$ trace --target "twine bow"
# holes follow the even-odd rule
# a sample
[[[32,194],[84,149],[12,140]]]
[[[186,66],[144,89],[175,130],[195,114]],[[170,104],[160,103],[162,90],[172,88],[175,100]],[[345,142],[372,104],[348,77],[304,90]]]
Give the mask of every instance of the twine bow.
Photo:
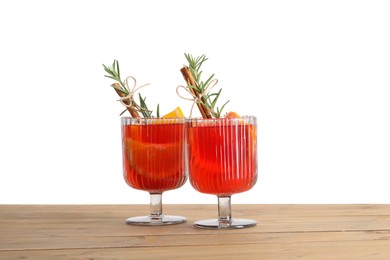
[[[204,95],[208,94],[213,87],[218,83],[218,80],[216,79],[212,79],[207,85],[202,93],[199,93],[198,96],[195,92],[191,91],[191,87],[189,86],[186,87],[181,85],[177,86],[176,91],[177,95],[181,98],[185,100],[189,100],[193,101],[190,112],[190,119],[192,116],[192,112],[195,104],[199,103],[203,103],[202,99]],[[192,98],[188,98],[183,96],[179,93],[179,89],[181,88],[183,89],[187,92],[192,96]],[[209,109],[213,112],[215,112],[211,110],[213,109]]]
[[[131,108],[133,105],[133,97],[136,91],[137,91],[143,87],[144,87],[150,84],[148,83],[138,87],[136,87],[136,83],[137,83],[135,78],[131,76],[129,76],[125,79],[124,83],[125,83],[124,87],[128,92],[129,93],[125,96],[124,97],[120,97],[119,102],[120,100],[121,104],[128,108]],[[128,82],[129,78],[133,80],[134,82],[133,88],[130,90]],[[128,101],[128,104],[124,103],[124,101]]]

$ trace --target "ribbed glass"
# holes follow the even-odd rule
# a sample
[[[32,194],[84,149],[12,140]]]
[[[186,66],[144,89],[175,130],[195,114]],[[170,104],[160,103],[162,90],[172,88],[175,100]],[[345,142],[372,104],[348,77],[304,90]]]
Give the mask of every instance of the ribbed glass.
[[[177,224],[185,222],[186,218],[179,216],[171,216],[163,215],[162,208],[162,192],[181,187],[187,181],[187,158],[186,143],[187,139],[186,122],[184,118],[130,118],[124,117],[121,122],[122,128],[122,142],[124,179],[132,188],[146,191],[150,193],[150,214],[147,216],[134,217],[128,218],[126,222],[133,225],[160,225]]]
[[[200,192],[220,196],[229,196],[233,194],[243,192],[251,189],[256,182],[257,178],[257,126],[255,117],[244,117],[242,118],[202,119],[191,119],[187,120],[188,124],[189,167],[190,177],[190,181],[193,187]]]
[[[256,220],[244,219],[237,219],[232,217],[231,200],[231,195],[249,190],[254,186],[257,180],[257,122],[255,117],[249,116],[239,118],[203,119],[187,119],[188,142],[189,172],[191,185],[200,192],[218,196],[218,219],[199,220],[194,223],[194,227],[210,229],[235,229],[251,227],[257,224]]]
[[[147,191],[151,193],[159,193],[181,187],[185,182],[187,178],[186,171],[186,132],[185,119],[161,119],[129,118],[122,118],[122,129],[123,161],[124,177],[128,185],[136,189]]]

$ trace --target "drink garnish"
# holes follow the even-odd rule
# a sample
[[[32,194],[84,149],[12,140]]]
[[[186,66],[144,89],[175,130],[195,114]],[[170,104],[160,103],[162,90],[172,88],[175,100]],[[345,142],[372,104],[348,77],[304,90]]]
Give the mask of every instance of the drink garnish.
[[[124,148],[126,149],[127,160],[130,167],[134,170],[136,174],[156,179],[160,179],[168,177],[177,174],[171,169],[177,169],[180,163],[177,159],[170,154],[176,154],[181,150],[180,144],[176,142],[166,143],[153,143],[143,142],[136,139],[126,139]],[[153,164],[147,162],[157,162],[159,161],[164,161],[164,164]]]
[[[177,107],[172,111],[161,117],[164,118],[184,118],[184,115],[181,109],[179,108],[181,107]]]
[[[238,113],[234,112],[228,112],[225,117],[226,118],[241,118],[241,117]]]
[[[222,88],[215,92],[211,92],[212,89],[218,82],[213,73],[205,82],[201,78],[202,71],[201,68],[202,64],[208,59],[205,55],[194,57],[189,54],[184,54],[188,62],[188,66],[185,66],[180,70],[188,86],[178,86],[176,90],[177,93],[181,98],[194,101],[190,113],[190,118],[192,115],[192,109],[196,103],[203,118],[221,118],[222,112],[225,106],[230,100],[226,101],[221,107],[216,106],[221,93]],[[119,96],[119,100],[126,108],[120,115],[128,111],[133,118],[140,118],[141,114],[145,118],[155,118],[152,113],[153,111],[149,109],[146,103],[146,97],[143,97],[139,92],[138,95],[139,101],[137,102],[134,98],[136,91],[150,84],[139,85],[138,87],[136,79],[132,76],[128,76],[123,80],[120,75],[119,62],[115,59],[111,67],[103,64],[104,69],[107,73],[106,77],[110,78],[117,81],[111,85]],[[184,116],[180,108],[178,106],[177,108],[163,117],[164,118],[179,118]],[[184,88],[193,98],[185,98],[178,93],[179,88]],[[231,112],[236,114],[229,114],[224,115],[229,118],[234,118],[239,117],[237,113]],[[157,104],[156,117],[160,119],[160,108]],[[133,85],[131,89],[129,86],[129,80],[133,80]]]
[[[221,107],[216,106],[222,90],[222,88],[217,92],[211,93],[210,89],[216,85],[219,80],[213,79],[214,75],[213,73],[206,81],[202,81],[201,76],[202,72],[201,67],[204,62],[208,59],[204,54],[196,58],[189,54],[185,54],[185,58],[186,58],[188,62],[188,66],[184,66],[181,70],[181,72],[188,86],[186,87],[193,97],[194,104],[196,103],[201,113],[203,118],[220,118],[223,110],[225,106],[229,101],[225,102]]]
[[[126,79],[122,80],[120,75],[119,62],[115,59],[112,66],[107,66],[103,64],[104,70],[109,74],[104,76],[112,79],[117,81],[111,85],[120,97],[119,101],[127,108],[119,115],[121,115],[128,110],[133,118],[140,118],[140,112],[144,118],[153,118],[152,111],[148,109],[145,101],[147,97],[143,97],[140,93],[138,94],[139,100],[139,104],[134,100],[134,96],[136,91],[145,86],[150,84],[145,84],[141,86],[137,87],[135,78],[131,76],[126,77]],[[134,80],[134,85],[130,90],[129,83],[129,79]],[[157,117],[159,117],[159,104],[157,107]]]

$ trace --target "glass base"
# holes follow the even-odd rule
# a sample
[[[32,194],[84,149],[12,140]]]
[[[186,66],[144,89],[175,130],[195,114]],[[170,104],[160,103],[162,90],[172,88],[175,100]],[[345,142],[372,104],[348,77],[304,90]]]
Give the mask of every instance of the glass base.
[[[186,222],[186,218],[181,216],[180,216],[179,216],[159,215],[161,216],[148,216],[132,217],[127,219],[126,222],[127,224],[132,225],[154,226],[165,225],[169,225],[178,224]]]
[[[256,226],[257,222],[253,220],[247,219],[232,219],[229,221],[220,221],[217,219],[211,219],[209,220],[203,220],[197,221],[192,225],[196,228],[207,229],[238,229],[247,228],[251,227]]]

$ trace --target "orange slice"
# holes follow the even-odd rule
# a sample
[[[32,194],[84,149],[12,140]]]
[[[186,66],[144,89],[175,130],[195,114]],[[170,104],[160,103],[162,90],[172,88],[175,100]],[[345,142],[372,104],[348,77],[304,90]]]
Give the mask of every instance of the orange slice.
[[[149,178],[159,179],[168,178],[183,171],[184,167],[181,161],[178,160],[183,150],[179,143],[167,143],[163,144],[153,143],[146,143],[135,140],[127,139],[125,145],[125,153],[127,161],[136,174],[142,175]]]
[[[164,118],[184,118],[184,115],[181,109],[179,108],[181,107],[176,107],[174,110],[163,116],[161,117]]]
[[[227,118],[240,118],[241,117],[238,113],[234,112],[230,112],[224,117]]]
[[[234,112],[230,112],[226,114],[225,118],[231,118],[229,119],[236,118],[241,118],[241,117],[238,113]],[[256,137],[255,127],[253,126],[249,126],[250,128],[250,133],[253,139],[253,140],[257,140]],[[239,124],[242,124],[247,125],[247,123],[243,120],[239,120]]]

